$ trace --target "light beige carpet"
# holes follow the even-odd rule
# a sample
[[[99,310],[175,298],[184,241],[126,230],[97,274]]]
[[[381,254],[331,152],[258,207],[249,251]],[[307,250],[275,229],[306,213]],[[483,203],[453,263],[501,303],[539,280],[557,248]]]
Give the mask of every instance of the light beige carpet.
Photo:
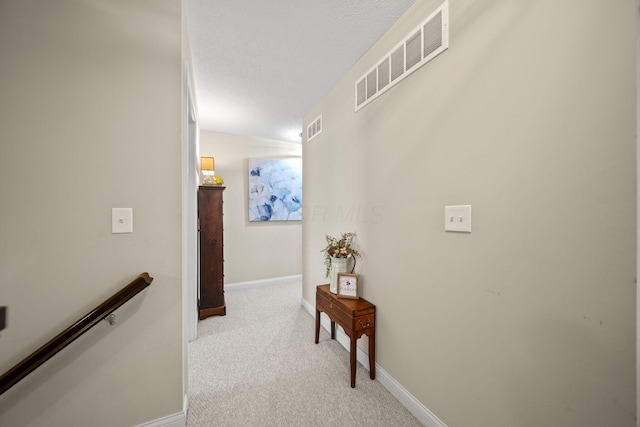
[[[189,408],[187,422],[188,427],[236,426],[420,426],[420,422],[390,394],[378,381],[369,379],[368,371],[358,364],[356,389],[349,387],[349,353],[322,328],[319,345],[314,344],[315,319],[301,306],[301,284],[295,283],[226,291],[227,315],[211,317],[199,322],[197,340],[189,344]]]

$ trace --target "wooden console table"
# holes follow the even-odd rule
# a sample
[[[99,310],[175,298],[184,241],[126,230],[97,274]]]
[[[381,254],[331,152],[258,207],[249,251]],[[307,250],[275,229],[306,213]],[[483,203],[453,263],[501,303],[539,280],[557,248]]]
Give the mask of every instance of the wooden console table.
[[[335,323],[339,324],[350,339],[351,388],[355,388],[357,348],[356,343],[357,339],[366,334],[369,338],[369,354],[370,378],[375,380],[375,326],[376,306],[363,299],[351,299],[339,298],[329,291],[329,284],[317,286],[316,301],[316,312],[315,343],[319,343],[320,319],[320,313],[325,312],[331,320],[331,339],[335,339]]]

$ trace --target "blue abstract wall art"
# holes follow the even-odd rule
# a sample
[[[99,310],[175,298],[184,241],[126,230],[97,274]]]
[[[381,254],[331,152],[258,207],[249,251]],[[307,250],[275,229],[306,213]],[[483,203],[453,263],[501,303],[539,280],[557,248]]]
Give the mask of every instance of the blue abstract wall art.
[[[280,160],[260,159],[249,159],[249,221],[298,221],[302,219],[302,160],[298,158]]]

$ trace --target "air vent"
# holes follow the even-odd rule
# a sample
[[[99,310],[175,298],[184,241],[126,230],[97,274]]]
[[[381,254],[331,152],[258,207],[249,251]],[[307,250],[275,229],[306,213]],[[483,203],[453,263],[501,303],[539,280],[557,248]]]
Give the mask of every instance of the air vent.
[[[409,70],[420,62],[422,58],[421,54],[422,50],[421,41],[421,30],[412,35],[405,43],[406,59],[406,65],[405,69]]]
[[[423,27],[423,57],[426,58],[428,57],[437,50],[442,47],[443,39],[442,11],[438,11],[433,19],[429,20]]]
[[[374,96],[377,92],[377,69],[374,69],[368,74],[366,78],[367,84],[367,98],[370,98]]]
[[[355,83],[355,110],[357,111],[382,94],[409,75],[444,51],[448,48],[448,0],[444,3],[397,45],[363,76]]]
[[[401,76],[405,73],[405,67],[404,44],[390,54],[391,68],[391,81],[394,82]]]
[[[388,85],[390,81],[389,66],[389,59],[386,60],[379,64],[377,68],[378,72],[378,89],[379,91],[383,89]]]
[[[307,142],[311,140],[316,136],[322,131],[322,115],[321,115],[315,119],[307,128]]]

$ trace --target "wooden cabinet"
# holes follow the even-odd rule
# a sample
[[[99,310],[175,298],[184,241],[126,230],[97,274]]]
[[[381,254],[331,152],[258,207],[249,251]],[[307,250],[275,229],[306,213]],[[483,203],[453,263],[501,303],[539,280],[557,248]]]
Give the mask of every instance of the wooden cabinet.
[[[203,319],[213,315],[225,315],[226,311],[224,295],[224,271],[223,248],[223,192],[226,187],[214,186],[200,186],[198,193],[199,255],[199,296],[198,300],[199,318]]]

